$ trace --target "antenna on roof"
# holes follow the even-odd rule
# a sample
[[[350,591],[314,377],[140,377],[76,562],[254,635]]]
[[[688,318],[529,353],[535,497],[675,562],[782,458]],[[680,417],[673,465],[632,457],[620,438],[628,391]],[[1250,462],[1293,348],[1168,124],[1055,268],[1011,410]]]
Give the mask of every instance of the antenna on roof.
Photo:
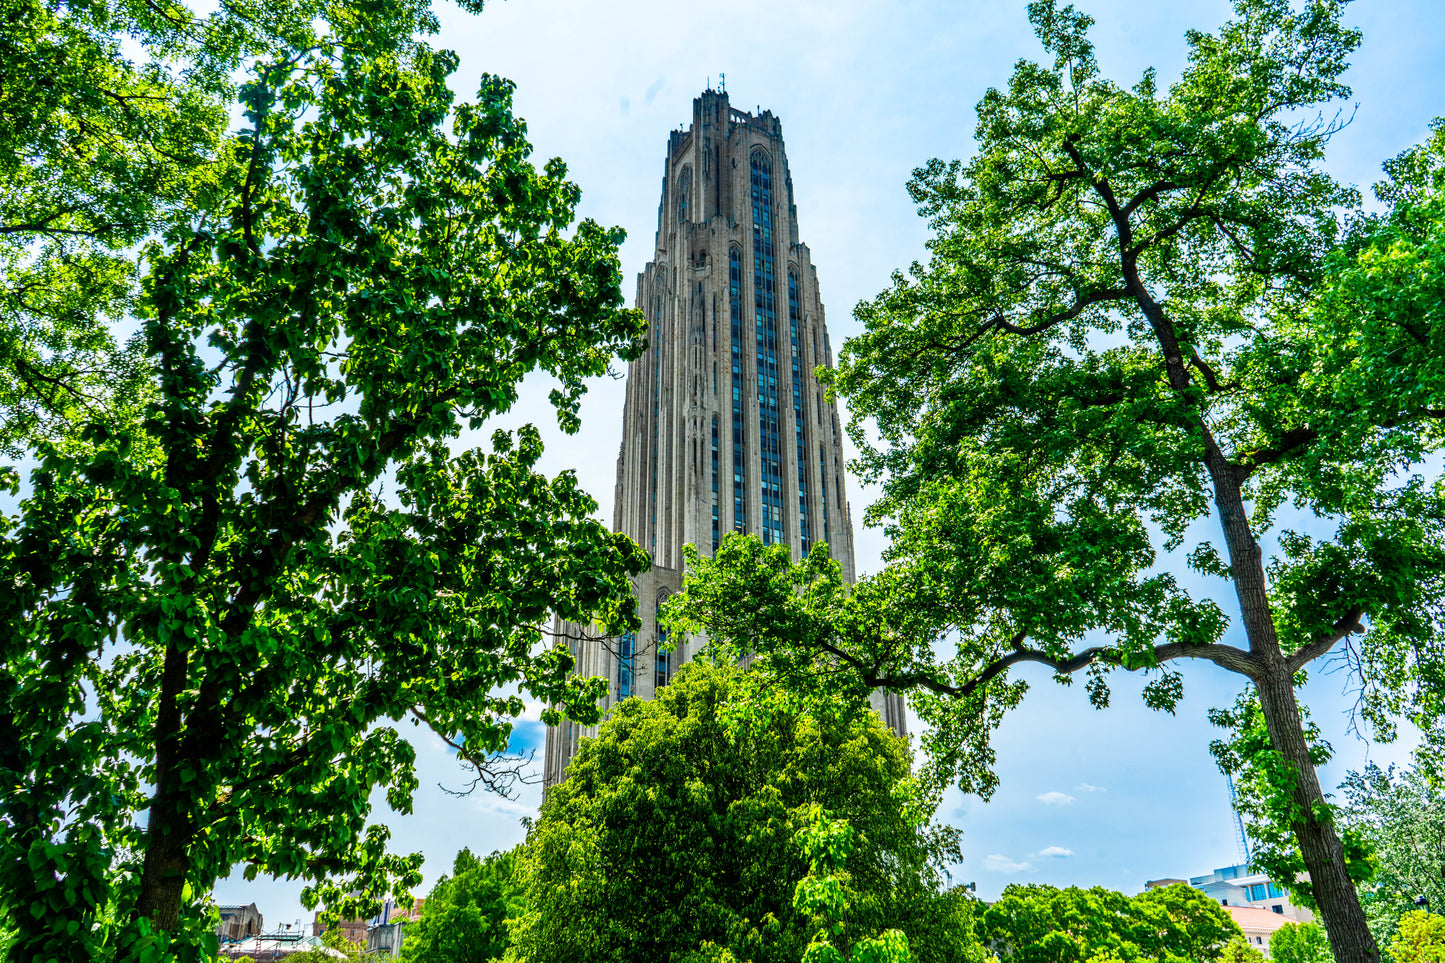
[[[726,92],[725,77],[725,73],[720,73],[719,92],[725,94]]]

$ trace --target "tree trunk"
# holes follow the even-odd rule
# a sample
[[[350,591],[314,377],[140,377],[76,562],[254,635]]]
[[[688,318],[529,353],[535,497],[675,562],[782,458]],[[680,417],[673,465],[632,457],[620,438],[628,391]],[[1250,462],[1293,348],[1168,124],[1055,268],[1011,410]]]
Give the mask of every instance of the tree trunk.
[[[1380,954],[1367,924],[1354,884],[1347,873],[1343,845],[1330,820],[1320,818],[1324,798],[1304,735],[1292,678],[1281,660],[1278,666],[1255,682],[1272,745],[1294,766],[1296,776],[1292,800],[1303,817],[1292,822],[1293,832],[1309,873],[1314,896],[1337,963],[1378,963]]]
[[[149,919],[155,929],[174,932],[178,926],[189,862],[188,849],[194,834],[193,824],[188,815],[177,768],[182,752],[182,719],[177,699],[185,687],[187,675],[187,656],[171,644],[166,651],[155,731],[156,761],[156,783],[148,809],[148,821],[140,890],[136,910],[138,916]]]
[[[1314,896],[1337,963],[1379,963],[1379,952],[1368,926],[1353,882],[1347,874],[1342,843],[1324,809],[1325,801],[1309,751],[1295,694],[1293,677],[1280,647],[1270,607],[1261,550],[1251,532],[1238,477],[1205,427],[1206,460],[1215,487],[1215,499],[1225,537],[1244,628],[1256,669],[1253,677],[1272,746],[1295,768],[1292,802],[1302,817],[1291,822],[1294,835],[1309,873]]]

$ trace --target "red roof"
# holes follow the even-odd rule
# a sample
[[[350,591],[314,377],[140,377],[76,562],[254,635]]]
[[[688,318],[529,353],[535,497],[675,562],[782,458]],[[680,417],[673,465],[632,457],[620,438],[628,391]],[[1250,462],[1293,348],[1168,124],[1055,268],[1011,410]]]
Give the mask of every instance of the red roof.
[[[1294,921],[1281,914],[1265,909],[1246,906],[1226,905],[1222,907],[1244,931],[1272,933],[1287,923]]]

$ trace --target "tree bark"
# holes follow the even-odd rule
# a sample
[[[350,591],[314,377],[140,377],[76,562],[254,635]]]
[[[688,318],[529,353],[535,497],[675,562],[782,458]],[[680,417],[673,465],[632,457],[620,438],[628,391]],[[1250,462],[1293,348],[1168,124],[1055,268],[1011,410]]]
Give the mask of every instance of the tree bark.
[[[1330,820],[1319,818],[1323,811],[1315,808],[1324,798],[1303,732],[1291,674],[1281,666],[1279,671],[1271,671],[1255,683],[1272,745],[1293,765],[1295,771],[1294,802],[1301,817],[1292,822],[1292,829],[1307,868],[1315,899],[1337,963],[1378,963],[1379,952],[1368,926],[1352,879],[1347,875],[1343,845]]]
[[[139,917],[150,919],[156,929],[174,932],[178,926],[189,862],[188,848],[194,834],[194,824],[187,813],[177,767],[182,755],[182,720],[177,696],[184,690],[187,677],[187,656],[172,643],[166,650],[154,741],[156,748],[156,782],[148,810],[147,836],[136,912]]]

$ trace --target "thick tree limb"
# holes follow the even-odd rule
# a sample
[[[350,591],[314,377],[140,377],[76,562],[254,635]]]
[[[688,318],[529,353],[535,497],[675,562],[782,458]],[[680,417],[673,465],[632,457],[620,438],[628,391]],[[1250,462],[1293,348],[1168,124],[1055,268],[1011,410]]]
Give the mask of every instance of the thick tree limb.
[[[1318,429],[1307,427],[1300,427],[1287,430],[1282,434],[1279,445],[1259,448],[1245,452],[1235,464],[1235,468],[1241,482],[1259,468],[1287,457],[1306,447],[1319,438]]]
[[[1366,630],[1360,622],[1366,613],[1362,610],[1355,610],[1334,624],[1330,632],[1300,649],[1287,657],[1286,666],[1292,674],[1313,660],[1327,653],[1337,642],[1353,633],[1362,633]]]
[[[828,642],[818,642],[819,648],[857,670],[868,687],[898,690],[921,689],[953,698],[966,698],[1014,665],[1027,662],[1047,665],[1060,675],[1069,675],[1098,662],[1122,667],[1122,663],[1108,646],[1091,647],[1066,658],[1060,658],[1038,649],[1029,649],[1022,644],[1026,633],[1018,633],[1009,642],[1014,651],[988,663],[978,674],[960,684],[950,684],[931,674],[920,672],[894,674],[879,672],[880,668]],[[1181,643],[1167,643],[1153,648],[1154,665],[1181,658],[1203,659],[1254,680],[1263,669],[1258,660],[1248,651],[1221,644],[1196,645]]]

